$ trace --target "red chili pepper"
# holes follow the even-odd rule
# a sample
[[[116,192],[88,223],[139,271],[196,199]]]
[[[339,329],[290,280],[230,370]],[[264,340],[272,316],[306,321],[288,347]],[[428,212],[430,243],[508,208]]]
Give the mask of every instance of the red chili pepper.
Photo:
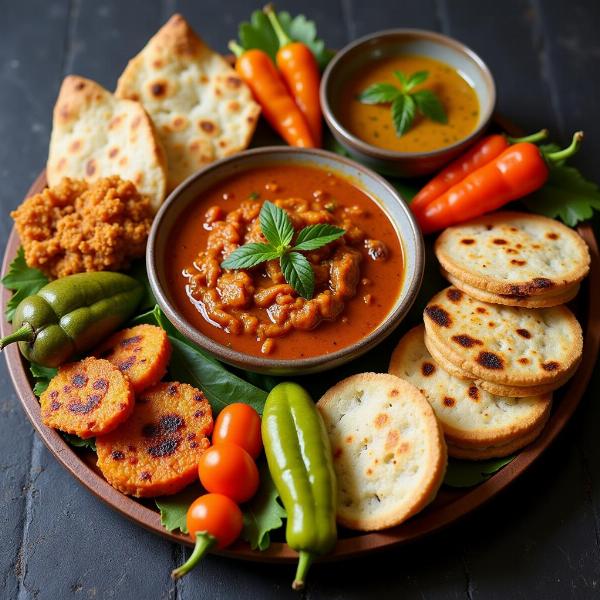
[[[511,145],[524,142],[538,142],[548,137],[548,130],[544,129],[529,136],[521,138],[512,138],[502,134],[496,134],[484,137],[465,153],[449,164],[443,169],[427,184],[421,190],[413,199],[410,205],[411,210],[416,214],[421,211],[433,200],[464,179],[473,172],[495,159]]]
[[[490,212],[499,208],[507,203],[522,197],[541,187],[547,180],[549,173],[549,164],[564,160],[577,151],[583,138],[583,132],[576,132],[568,148],[544,156],[538,147],[531,143],[526,142],[518,143],[508,148],[498,157],[472,173],[425,206],[416,217],[424,233],[430,233]]]
[[[268,4],[263,10],[268,17],[276,34],[280,47],[276,56],[276,60],[279,70],[297,105],[305,117],[317,146],[321,146],[322,134],[322,116],[319,97],[320,71],[316,60],[311,50],[306,44],[299,42],[294,42],[283,29],[272,6]]]

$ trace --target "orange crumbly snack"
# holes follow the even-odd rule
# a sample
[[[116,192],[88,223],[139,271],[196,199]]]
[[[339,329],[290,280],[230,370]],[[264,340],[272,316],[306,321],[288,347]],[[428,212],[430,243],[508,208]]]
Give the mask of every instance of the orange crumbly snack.
[[[213,425],[212,410],[203,393],[189,385],[175,382],[162,382],[147,390],[138,397],[133,416],[114,431],[96,439],[98,466],[109,483],[118,490],[137,497],[151,497],[176,493],[197,479],[197,465],[200,457],[210,445],[208,437],[212,431]]]
[[[147,324],[143,324],[134,327],[122,330],[114,334],[93,353],[98,357],[108,360],[129,378],[136,394],[158,382],[165,375],[171,352],[171,346],[167,334],[162,328]]]
[[[55,278],[86,271],[121,270],[129,266],[131,260],[144,255],[153,214],[149,198],[139,194],[134,184],[114,176],[101,179],[93,183],[65,178],[55,187],[47,188],[25,200],[12,214],[23,247],[27,264],[42,271],[48,276]]]
[[[40,398],[42,419],[45,425],[84,438],[88,438],[112,431],[131,416],[135,403],[133,387],[127,378],[114,366],[108,361],[90,357],[82,360],[61,366],[58,372]]]

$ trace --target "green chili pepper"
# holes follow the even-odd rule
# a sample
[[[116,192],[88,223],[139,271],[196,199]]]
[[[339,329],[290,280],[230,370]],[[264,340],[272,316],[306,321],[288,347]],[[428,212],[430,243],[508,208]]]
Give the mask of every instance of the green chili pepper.
[[[323,421],[308,393],[299,385],[292,383],[280,383],[269,394],[263,411],[262,426],[262,435],[268,466],[287,513],[286,540],[289,546],[299,552],[299,562],[293,588],[302,589],[307,572],[315,556],[327,553],[334,547],[337,538],[336,523],[336,503],[337,489],[330,445]]]
[[[94,272],[77,274],[58,279],[46,285],[35,294],[24,299],[17,307],[13,320],[14,332],[0,340],[0,350],[10,343],[19,342],[20,351],[29,361],[48,367],[57,367],[73,356],[92,348],[129,318],[133,314],[143,295],[143,286],[136,280],[124,274],[113,272]]]

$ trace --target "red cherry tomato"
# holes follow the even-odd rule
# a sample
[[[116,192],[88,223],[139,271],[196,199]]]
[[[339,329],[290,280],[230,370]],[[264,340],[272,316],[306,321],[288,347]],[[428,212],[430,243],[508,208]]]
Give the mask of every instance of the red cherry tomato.
[[[190,536],[195,539],[197,533],[205,532],[216,538],[216,548],[223,548],[232,544],[240,535],[243,522],[241,510],[233,500],[226,496],[214,493],[210,493],[199,497],[189,507],[186,521]]]
[[[229,405],[221,411],[216,420],[212,438],[212,441],[214,445],[224,442],[233,443],[243,448],[255,459],[258,457],[262,449],[261,426],[261,420],[259,415],[253,408],[246,404],[240,403],[235,403]]]
[[[229,443],[221,443],[208,449],[201,457],[199,461],[198,470],[201,483],[207,491],[225,495],[239,503],[247,501],[256,493],[259,483],[259,474],[257,466],[251,456],[242,447]]]

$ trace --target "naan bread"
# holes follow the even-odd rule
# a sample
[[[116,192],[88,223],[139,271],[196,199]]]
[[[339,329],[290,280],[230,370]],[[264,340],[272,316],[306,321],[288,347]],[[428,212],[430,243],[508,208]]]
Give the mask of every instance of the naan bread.
[[[580,288],[580,284],[578,283],[542,294],[538,295],[522,297],[517,296],[497,294],[471,286],[443,269],[441,269],[441,274],[453,285],[468,295],[485,302],[510,306],[518,306],[526,308],[546,308],[565,304],[575,298]]]
[[[204,44],[181,15],[176,14],[159,30],[140,53],[131,60],[119,79],[116,93],[118,97],[140,101],[152,117],[167,155],[169,180],[168,187],[170,191],[189,176],[207,164],[245,149],[249,143],[255,128],[260,110],[247,86],[224,59]]]
[[[581,327],[570,310],[564,306],[536,309],[517,308],[485,303],[471,297],[454,287],[449,287],[433,297],[424,310],[424,321],[427,335],[448,361],[474,377],[495,383],[522,386],[555,383],[571,372],[581,357],[583,344]]]
[[[513,212],[500,212],[478,218],[456,226],[447,228],[438,238],[435,245],[435,253],[443,269],[456,278],[473,287],[493,293],[521,297],[535,296],[570,287],[582,280],[589,271],[590,258],[587,246],[583,240],[576,232],[555,220],[532,214]]]
[[[446,447],[441,429],[431,407],[423,395],[410,383],[390,374],[363,373],[345,379],[327,391],[317,404],[324,421],[331,442],[338,485],[338,521],[349,528],[368,531],[384,529],[401,523],[424,508],[435,496],[443,480],[447,462]]]
[[[92,181],[118,174],[122,179],[132,181],[140,193],[150,198],[153,208],[157,210],[165,197],[167,181],[165,156],[149,116],[138,102],[119,99],[95,82],[78,76],[69,76],[64,79],[54,110],[53,124],[47,168],[47,179],[51,187],[59,184],[63,177]]]
[[[527,443],[529,434],[536,432],[547,420],[551,406],[551,394],[517,399],[519,398],[492,395],[479,387],[473,382],[454,377],[439,366],[428,351],[424,341],[424,327],[420,325],[409,331],[400,341],[391,357],[389,372],[410,382],[422,392],[432,407],[443,428],[450,456],[454,456],[453,448],[484,452],[488,457],[505,455],[507,448],[513,449],[521,442]]]

